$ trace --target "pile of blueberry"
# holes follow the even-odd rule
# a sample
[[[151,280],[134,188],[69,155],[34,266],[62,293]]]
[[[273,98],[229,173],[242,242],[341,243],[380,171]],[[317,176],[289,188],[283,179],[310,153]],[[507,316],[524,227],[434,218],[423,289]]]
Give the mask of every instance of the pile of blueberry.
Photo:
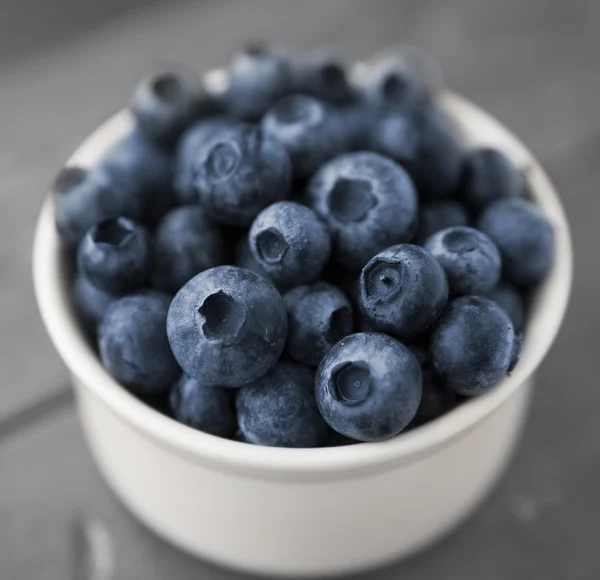
[[[220,90],[211,90],[187,70],[156,74],[139,83],[131,102],[133,128],[109,149],[93,167],[65,167],[54,183],[56,222],[67,256],[74,257],[73,301],[107,371],[128,390],[146,401],[164,400],[172,418],[205,432],[258,445],[308,447],[384,440],[445,414],[465,398],[489,392],[518,362],[528,294],[550,271],[554,251],[552,226],[528,196],[525,175],[503,152],[490,148],[466,149],[438,101],[430,69],[420,53],[391,53],[373,60],[358,79],[328,53],[296,61],[272,46],[252,45],[235,54]]]

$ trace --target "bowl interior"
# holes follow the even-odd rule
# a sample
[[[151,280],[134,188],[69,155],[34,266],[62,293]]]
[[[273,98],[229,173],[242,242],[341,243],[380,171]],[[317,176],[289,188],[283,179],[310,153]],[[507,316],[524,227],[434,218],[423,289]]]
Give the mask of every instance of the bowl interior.
[[[47,196],[39,219],[34,247],[34,279],[37,298],[41,313],[55,346],[71,372],[118,416],[157,442],[196,460],[207,460],[238,469],[292,474],[302,472],[314,474],[371,469],[413,459],[460,435],[490,414],[530,377],[548,351],[559,329],[567,305],[572,275],[571,243],[565,215],[556,192],[543,171],[527,149],[506,129],[482,110],[457,95],[446,93],[441,103],[455,121],[467,145],[489,145],[501,148],[522,167],[526,168],[532,196],[553,224],[556,238],[556,258],[551,272],[532,300],[521,359],[515,370],[488,394],[471,400],[437,420],[385,442],[369,443],[336,448],[300,449],[284,449],[254,446],[212,436],[179,424],[149,407],[130,394],[106,372],[82,332],[69,298],[68,275],[54,223],[54,211],[51,196]],[[91,166],[111,144],[131,128],[132,120],[124,110],[108,120],[83,143],[68,161],[67,165]]]

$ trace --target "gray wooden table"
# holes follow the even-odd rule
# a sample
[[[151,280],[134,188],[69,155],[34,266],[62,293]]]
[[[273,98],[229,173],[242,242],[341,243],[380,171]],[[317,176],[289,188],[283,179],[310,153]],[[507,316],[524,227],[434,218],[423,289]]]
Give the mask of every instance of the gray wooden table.
[[[165,3],[130,14],[85,33],[47,44],[25,58],[11,58],[0,72],[0,449],[0,579],[5,580],[68,579],[72,577],[73,530],[80,521],[95,521],[112,537],[117,579],[232,579],[239,576],[183,555],[139,526],[114,499],[98,476],[82,440],[67,383],[67,374],[44,333],[35,305],[30,278],[30,250],[35,221],[46,187],[66,157],[97,124],[126,102],[133,82],[158,61],[183,61],[203,70],[225,63],[233,45],[247,38],[267,37],[283,41],[300,51],[321,43],[336,43],[349,58],[363,58],[385,44],[401,41],[420,45],[439,58],[451,86],[481,104],[518,133],[542,161],[560,191],[572,224],[576,251],[576,275],[573,300],[564,329],[540,373],[533,409],[522,444],[505,477],[479,512],[450,537],[408,561],[368,576],[372,578],[479,579],[492,580],[542,578],[549,580],[599,579],[600,573],[598,490],[600,486],[600,393],[595,380],[600,314],[597,303],[600,293],[598,216],[600,212],[600,65],[600,1],[424,0],[224,1]],[[73,14],[58,10],[44,15],[48,26]]]

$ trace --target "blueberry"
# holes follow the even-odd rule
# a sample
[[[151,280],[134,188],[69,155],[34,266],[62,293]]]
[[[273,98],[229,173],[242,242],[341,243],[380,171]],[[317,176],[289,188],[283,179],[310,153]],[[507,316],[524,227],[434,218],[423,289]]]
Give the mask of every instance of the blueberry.
[[[207,433],[223,437],[230,437],[235,432],[237,424],[234,408],[234,398],[232,390],[216,387],[207,387],[194,378],[183,374],[177,381],[173,387],[170,396],[170,406],[175,419],[184,424]]]
[[[310,96],[335,106],[345,106],[355,102],[358,97],[357,92],[349,80],[345,66],[330,53],[318,52],[305,59],[295,63],[292,69],[293,89],[295,93]]]
[[[328,224],[334,241],[334,254],[339,263],[349,269],[358,270],[376,253],[391,245],[410,240],[414,235],[417,223],[417,196],[411,180],[404,170],[393,161],[375,153],[361,152],[343,155],[329,162],[318,171],[309,184],[307,198],[310,205]]]
[[[309,369],[298,364],[279,362],[263,377],[240,389],[237,394],[237,416],[240,430],[245,440],[249,443],[270,446],[303,448],[320,446],[328,432],[327,426],[318,410],[315,398],[313,383],[313,373]]]
[[[385,55],[369,64],[368,78],[365,83],[364,90],[366,97],[375,107],[389,109],[412,109],[425,100],[427,95],[427,90],[422,81],[416,73],[408,64],[406,60],[396,55]]]
[[[426,345],[421,342],[411,342],[404,345],[413,353],[413,354],[418,361],[422,369],[428,368],[429,366],[428,354]]]
[[[466,204],[476,211],[481,211],[491,203],[500,199],[521,196],[525,189],[525,182],[523,174],[504,153],[496,149],[490,148],[480,148],[472,151],[465,157],[460,188],[460,193]]]
[[[501,270],[501,258],[497,247],[483,232],[469,227],[459,226],[444,229],[430,237],[424,247],[435,257],[445,270],[451,295],[486,294],[494,287],[500,278]]]
[[[317,278],[323,270],[329,259],[331,252],[331,242],[328,228],[310,208],[295,202],[286,201],[272,204],[258,215],[251,226],[248,239],[253,256],[274,282],[286,286],[291,286]]]
[[[246,47],[234,55],[229,68],[229,87],[227,95],[227,103],[229,111],[238,118],[247,121],[258,121],[274,103],[288,94],[291,89],[291,76],[290,65],[287,58],[276,49],[260,43],[255,43]]]
[[[422,388],[421,370],[418,362],[411,352],[399,342],[387,335],[376,333],[357,333],[344,338],[328,352],[318,368],[315,380],[316,397],[321,414],[330,427],[345,436],[361,441],[381,441],[397,435],[411,422],[419,406]]]
[[[164,71],[149,76],[141,81],[134,92],[130,106],[140,131],[149,139],[158,144],[169,146],[174,143],[188,126],[192,124],[201,113],[203,108],[204,92],[200,78],[193,74],[186,71]]]
[[[433,107],[426,107],[421,114],[417,116],[417,125],[419,133],[417,151],[417,156],[404,163],[400,160],[412,177],[421,198],[431,200],[437,200],[454,194],[457,190],[461,174],[463,155],[463,149],[455,128],[449,117],[442,111]]]
[[[267,273],[254,257],[250,248],[247,236],[243,236],[238,242],[235,247],[234,254],[234,261],[235,265],[252,271],[260,275],[270,282],[272,283]]]
[[[280,143],[263,133],[259,127],[241,123],[221,125],[218,130],[208,131],[208,136],[200,143],[195,151],[193,163],[193,186],[209,218],[218,223],[243,226],[249,225],[259,212],[273,202],[285,199],[289,194],[291,182],[291,166],[288,154]]]
[[[423,245],[428,238],[435,233],[449,227],[458,226],[467,226],[469,222],[469,215],[466,209],[461,203],[451,200],[441,200],[443,201],[434,202],[423,205],[420,209],[419,216],[419,222],[416,237],[416,241],[419,245]]]
[[[520,357],[523,346],[524,337],[523,332],[515,330],[515,337],[511,357],[511,361],[508,368],[508,373],[510,373],[516,366],[520,359]]]
[[[175,293],[190,279],[197,274],[205,270],[222,264],[224,260],[224,242],[223,235],[219,227],[208,220],[202,208],[195,206],[183,206],[171,210],[160,223],[155,234],[157,253],[157,267],[151,279],[151,285],[155,288],[171,294]]]
[[[371,259],[362,270],[360,277],[360,307],[363,315],[371,326],[376,330],[407,338],[411,338],[423,333],[438,319],[446,304],[448,296],[448,284],[443,268],[429,252],[421,247],[409,244],[403,244],[388,248]]]
[[[376,115],[371,113],[371,120],[369,140],[369,148],[388,156],[407,166],[416,159],[419,153],[420,136],[416,119],[412,111],[401,111],[385,111]]]
[[[451,301],[433,331],[430,342],[429,353],[433,368],[442,385],[458,394],[468,396],[480,395],[488,391],[506,375],[512,360],[515,338],[514,328],[507,314],[498,304],[487,298],[479,296],[464,296]]]
[[[511,284],[505,280],[501,280],[495,288],[486,295],[500,305],[508,315],[512,322],[515,330],[522,330],[525,322],[525,307],[523,297],[519,291]]]
[[[57,228],[64,246],[70,249],[75,249],[88,230],[97,223],[103,220],[122,216],[134,219],[139,219],[142,211],[142,200],[138,197],[129,195],[131,176],[125,179],[115,178],[100,168],[87,169],[76,167],[67,167],[62,170],[54,181],[53,188]]]
[[[301,178],[309,178],[322,164],[344,151],[348,139],[342,118],[334,108],[314,98],[303,95],[293,95],[280,101],[268,111],[262,121],[262,126],[266,134],[280,141],[287,150],[291,159],[295,176]]]
[[[180,140],[177,150],[173,184],[175,197],[178,205],[196,205],[198,201],[198,193],[194,186],[196,158],[199,149],[209,137],[226,127],[237,124],[233,119],[223,116],[202,119],[186,131]]]
[[[142,226],[127,218],[119,217],[102,221],[91,228],[83,239],[78,249],[78,269],[93,284],[100,289],[117,294],[123,294],[136,287],[143,285],[153,271],[155,264],[155,252],[154,243],[148,231]]]
[[[402,65],[418,80],[423,92],[425,101],[430,100],[441,92],[444,87],[444,81],[443,74],[438,62],[427,52],[413,45],[404,45],[391,48],[389,52],[391,57],[401,61]]]
[[[220,266],[200,273],[183,286],[172,301],[167,322],[167,333],[174,355],[185,372],[207,385],[237,387],[261,377],[275,364],[283,350],[287,334],[287,317],[283,300],[277,290],[258,274],[235,266]]]
[[[180,370],[169,346],[166,331],[167,314],[170,300],[169,296],[156,292],[145,292],[124,297],[112,303],[107,310],[98,330],[98,341],[101,361],[108,372],[118,381],[135,393],[148,395],[167,391],[177,376]]]
[[[95,286],[84,276],[78,273],[73,284],[73,298],[76,310],[80,317],[87,331],[95,335],[97,327],[109,306],[109,305],[119,297]]]
[[[335,286],[322,282],[311,285],[300,286],[286,293],[284,297],[288,315],[288,334],[287,351],[293,359],[303,364],[316,367],[331,347],[353,331],[353,317],[350,303],[343,293]]]
[[[360,102],[338,109],[337,114],[340,120],[342,131],[342,138],[345,144],[344,147],[347,151],[365,151],[370,149],[370,137],[372,124],[376,116],[372,109],[370,109],[366,103]]]
[[[140,204],[142,208],[141,222],[152,229],[167,211],[175,204],[174,194],[172,185],[174,164],[171,156],[163,150],[155,146],[149,141],[137,130],[133,130],[127,133],[109,148],[102,157],[99,164],[111,177],[113,181],[124,182],[128,185],[124,195]],[[122,213],[128,217],[135,217]]]
[[[395,159],[409,172],[422,199],[431,201],[450,196],[457,190],[462,170],[463,152],[455,127],[447,115],[440,109],[430,106],[420,107],[416,112],[392,112],[384,115],[374,124],[371,137],[372,147],[376,150]]]
[[[554,251],[554,232],[551,224],[538,208],[531,202],[521,198],[511,198],[493,203],[483,212],[478,221],[478,227],[497,245],[502,257],[504,276],[518,287],[530,288],[542,280],[548,273],[553,263]]]
[[[455,392],[442,388],[438,383],[438,380],[433,371],[430,369],[423,371],[423,388],[421,401],[419,407],[412,423],[413,426],[418,426],[429,422],[442,416],[458,405],[458,398]]]

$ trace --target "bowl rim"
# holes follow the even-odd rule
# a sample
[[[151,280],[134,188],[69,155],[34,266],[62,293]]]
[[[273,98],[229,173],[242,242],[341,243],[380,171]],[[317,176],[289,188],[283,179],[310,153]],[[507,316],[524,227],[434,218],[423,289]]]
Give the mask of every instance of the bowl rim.
[[[558,332],[567,307],[572,278],[572,246],[566,217],[557,193],[535,158],[519,140],[497,121],[481,109],[458,95],[448,92],[442,96],[440,103],[457,123],[468,147],[488,143],[499,146],[520,165],[526,168],[532,196],[553,224],[555,232],[555,262],[546,280],[538,290],[531,310],[521,359],[513,372],[487,394],[467,401],[441,418],[387,441],[329,448],[295,449],[256,446],[221,438],[189,428],[158,412],[129,393],[106,372],[82,331],[70,303],[59,239],[54,223],[54,206],[51,193],[47,194],[37,223],[33,251],[33,273],[35,294],[42,318],[56,349],[74,377],[120,419],[157,443],[189,459],[207,462],[216,467],[274,474],[326,474],[373,471],[416,460],[464,435],[500,407],[526,383],[546,355]],[[121,111],[106,121],[81,144],[65,165],[89,166],[119,137],[131,128],[132,121],[128,111]]]

